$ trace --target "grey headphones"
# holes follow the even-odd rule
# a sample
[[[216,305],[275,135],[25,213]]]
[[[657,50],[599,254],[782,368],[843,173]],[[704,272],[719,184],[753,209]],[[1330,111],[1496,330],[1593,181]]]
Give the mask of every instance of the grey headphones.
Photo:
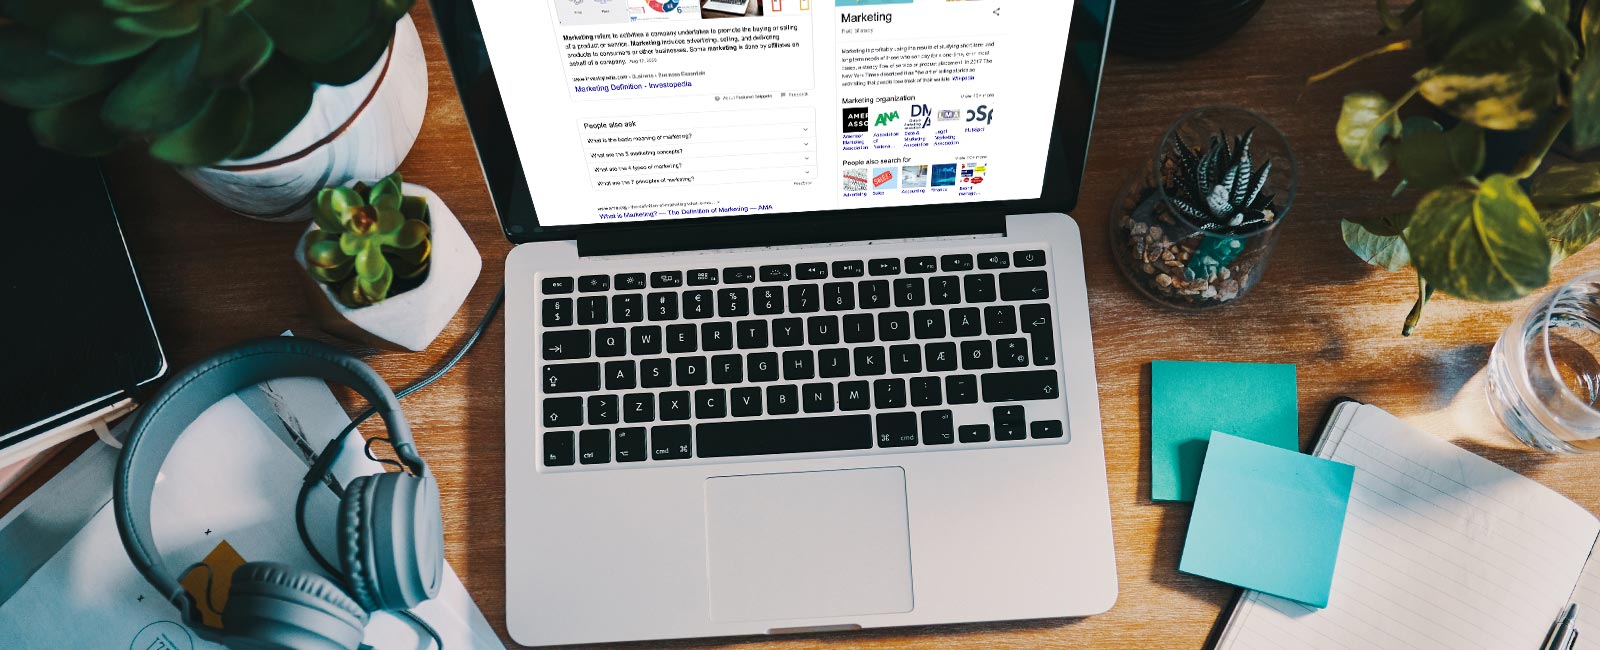
[[[173,379],[143,408],[124,445],[114,483],[115,513],[119,534],[133,564],[166,601],[179,608],[183,622],[203,638],[239,650],[356,650],[360,645],[370,611],[406,610],[438,594],[443,577],[443,539],[437,483],[416,451],[409,428],[393,392],[377,373],[359,359],[320,342],[292,337],[272,337],[245,343],[198,363]],[[151,497],[161,466],[185,428],[214,403],[238,391],[272,378],[316,377],[353,388],[383,417],[396,456],[405,470],[355,478],[344,490],[338,511],[339,585],[319,574],[275,562],[248,562],[234,572],[220,632],[203,625],[199,606],[164,563],[151,538]],[[331,467],[335,453],[332,445],[318,460],[306,480],[316,480]]]

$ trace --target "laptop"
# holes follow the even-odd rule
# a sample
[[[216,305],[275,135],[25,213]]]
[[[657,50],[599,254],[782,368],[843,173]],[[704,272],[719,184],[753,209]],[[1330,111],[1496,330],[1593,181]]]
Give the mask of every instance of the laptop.
[[[505,535],[507,626],[514,641],[528,646],[825,631],[1091,615],[1110,609],[1118,593],[1080,230],[1066,212],[1077,199],[1103,59],[1109,0],[1026,4],[997,1],[809,2],[810,10],[721,21],[563,22],[562,0],[433,0],[434,9],[495,207],[513,248],[507,259]]]

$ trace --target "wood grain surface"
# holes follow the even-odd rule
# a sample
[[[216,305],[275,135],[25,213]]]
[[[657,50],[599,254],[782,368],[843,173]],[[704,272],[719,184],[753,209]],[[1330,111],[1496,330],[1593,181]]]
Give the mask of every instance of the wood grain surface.
[[[1548,484],[1593,511],[1600,510],[1600,456],[1558,457],[1527,451],[1501,431],[1484,404],[1482,369],[1495,339],[1513,315],[1532,300],[1492,306],[1438,298],[1417,335],[1403,339],[1398,331],[1415,293],[1411,275],[1373,272],[1343,248],[1338,224],[1341,217],[1380,214],[1410,206],[1387,200],[1391,188],[1349,168],[1332,135],[1342,94],[1368,88],[1399,96],[1419,62],[1407,53],[1373,61],[1309,89],[1305,77],[1381,44],[1371,0],[1274,0],[1244,29],[1214,50],[1180,63],[1114,58],[1108,64],[1082,199],[1074,212],[1084,234],[1121,594],[1113,611],[1093,618],[884,630],[859,633],[638,644],[630,647],[731,647],[791,650],[818,648],[1202,648],[1235,588],[1176,571],[1190,508],[1148,500],[1148,363],[1156,358],[1296,363],[1299,368],[1300,437],[1308,444],[1325,409],[1340,395],[1375,403],[1424,428]],[[1236,105],[1262,113],[1290,137],[1303,171],[1299,192],[1264,280],[1251,295],[1222,310],[1196,315],[1163,311],[1134,292],[1110,261],[1105,231],[1109,207],[1125,179],[1151,154],[1164,128],[1188,108],[1216,104]],[[109,160],[108,172],[159,328],[176,368],[233,342],[290,329],[316,336],[291,254],[301,227],[249,221],[207,202],[173,172],[133,152]],[[497,630],[504,628],[503,320],[452,375],[407,400],[406,411],[442,487],[448,558]],[[402,170],[407,180],[432,187],[463,220],[486,260],[482,278],[467,305],[431,349],[418,354],[360,352],[394,385],[405,384],[426,373],[474,325],[502,282],[507,243],[501,236],[431,16],[424,2],[414,10],[430,65],[428,114],[420,138]],[[1558,280],[1600,265],[1600,252],[1592,250],[1560,265]],[[1209,387],[1224,402],[1233,387]]]

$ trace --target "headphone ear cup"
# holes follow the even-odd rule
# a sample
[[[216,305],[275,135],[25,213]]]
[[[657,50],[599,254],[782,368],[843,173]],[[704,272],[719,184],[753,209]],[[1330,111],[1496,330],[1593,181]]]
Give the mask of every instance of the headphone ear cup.
[[[234,572],[223,616],[223,629],[228,647],[237,650],[355,650],[361,644],[368,615],[333,582],[319,575],[275,562],[251,562],[243,565]]]
[[[345,488],[338,517],[338,544],[341,567],[351,595],[360,606],[369,612],[384,609],[377,600],[377,588],[368,520],[374,476],[361,476],[351,480]]]
[[[339,527],[341,562],[353,595],[371,611],[409,609],[437,594],[443,578],[443,538],[437,486],[431,474],[418,477],[396,472],[360,477],[351,481],[341,503]]]

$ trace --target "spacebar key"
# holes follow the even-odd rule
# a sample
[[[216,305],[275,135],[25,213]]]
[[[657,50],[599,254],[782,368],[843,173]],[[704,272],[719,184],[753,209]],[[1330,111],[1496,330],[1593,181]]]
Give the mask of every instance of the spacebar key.
[[[984,402],[1001,402],[1055,399],[1060,397],[1060,393],[1056,370],[1046,370],[989,373],[981,377],[982,398]]]
[[[853,415],[701,423],[696,426],[696,446],[699,457],[705,458],[871,449],[873,442],[870,416],[865,414]]]

